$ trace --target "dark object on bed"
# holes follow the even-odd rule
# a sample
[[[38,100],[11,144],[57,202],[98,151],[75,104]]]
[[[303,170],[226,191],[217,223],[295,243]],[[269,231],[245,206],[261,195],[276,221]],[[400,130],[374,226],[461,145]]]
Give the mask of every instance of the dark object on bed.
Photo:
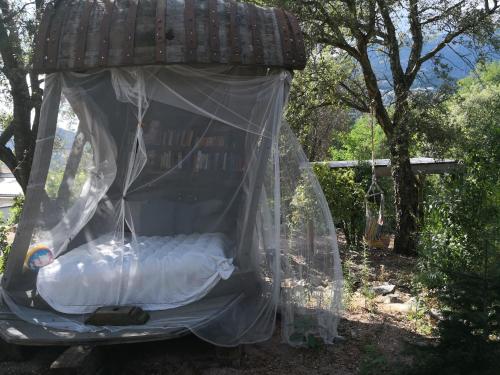
[[[111,306],[107,307],[103,307],[96,310],[84,323],[88,325],[101,326],[122,326],[143,325],[147,323],[150,317],[148,313],[143,310],[139,307],[131,306]]]

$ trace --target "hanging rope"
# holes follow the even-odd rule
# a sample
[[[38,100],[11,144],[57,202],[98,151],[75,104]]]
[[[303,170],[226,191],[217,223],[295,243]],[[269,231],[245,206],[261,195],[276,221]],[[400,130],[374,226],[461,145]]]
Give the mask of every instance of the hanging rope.
[[[372,158],[372,180],[369,188],[365,195],[366,219],[364,238],[365,242],[369,248],[374,248],[383,247],[381,239],[383,225],[384,223],[384,205],[385,203],[384,192],[378,184],[376,173],[375,144],[375,106],[373,101],[371,104],[371,136]]]

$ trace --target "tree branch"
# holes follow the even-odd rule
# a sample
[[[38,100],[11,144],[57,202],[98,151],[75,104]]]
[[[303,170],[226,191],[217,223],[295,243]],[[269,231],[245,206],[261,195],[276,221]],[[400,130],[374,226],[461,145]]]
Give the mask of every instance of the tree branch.
[[[412,80],[411,72],[412,72],[420,57],[423,49],[423,37],[422,26],[420,22],[419,12],[418,5],[418,0],[409,0],[410,7],[409,12],[409,20],[413,43],[411,49],[407,67],[405,74],[407,78],[409,86],[411,86],[413,82],[414,78]]]
[[[368,47],[365,41],[361,40],[358,40],[358,48],[361,57],[360,62],[364,80],[369,98],[371,102],[370,106],[374,107],[376,116],[379,123],[382,127],[387,136],[393,133],[393,124],[383,101],[382,95],[378,84],[377,77],[372,67],[368,51]]]
[[[6,165],[14,174],[17,166],[17,160],[15,156],[12,151],[7,147],[3,145],[0,145],[0,158]]]
[[[317,42],[331,45],[335,47],[343,50],[353,57],[358,60],[359,58],[359,54],[357,50],[352,46],[348,43],[339,27],[339,23],[338,20],[334,19],[328,11],[324,6],[322,1],[312,0],[304,0],[303,2],[304,6],[308,7],[311,14],[315,14],[315,11],[319,11],[323,19],[325,24],[333,31],[333,35],[329,34],[325,34],[324,27],[320,32],[323,37],[317,38]]]
[[[22,47],[22,43],[17,24],[8,0],[0,0],[0,53],[3,63],[3,71],[9,82],[13,105],[13,114],[12,123],[14,140],[15,156],[19,161],[12,170],[24,190],[27,186],[31,165],[32,140],[31,137],[31,116],[32,102],[27,80],[28,71],[24,61],[25,54]],[[5,147],[0,154],[0,158],[10,167],[13,165],[11,151]]]
[[[463,0],[459,2],[448,8],[436,15],[425,20],[420,23],[421,26],[425,26],[425,25],[438,22],[442,20],[452,13],[455,10],[459,9],[464,5],[466,1],[464,0]]]
[[[500,7],[497,0],[495,0],[492,6],[488,6],[485,10],[481,12],[481,15],[475,18],[465,21],[463,25],[457,29],[448,33],[436,46],[435,48],[422,56],[418,59],[415,65],[409,74],[413,77],[417,74],[422,64],[429,60],[433,58],[449,44],[455,39],[460,36],[471,30],[488,17],[496,12]]]
[[[355,109],[359,110],[361,112],[368,112],[370,111],[370,107],[366,102],[362,100],[361,95],[353,90],[348,85],[344,83],[340,83],[339,86],[341,87],[350,95],[351,99],[349,99],[339,94],[338,94],[340,99],[345,103],[351,103]]]
[[[396,95],[400,95],[406,91],[406,78],[401,65],[399,45],[395,27],[385,0],[376,0],[382,16],[387,34],[387,44],[389,52],[389,58],[395,87]]]

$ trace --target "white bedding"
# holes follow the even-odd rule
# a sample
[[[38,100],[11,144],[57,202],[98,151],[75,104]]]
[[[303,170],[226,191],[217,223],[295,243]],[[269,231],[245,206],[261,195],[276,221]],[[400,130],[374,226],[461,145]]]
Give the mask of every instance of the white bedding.
[[[40,295],[51,307],[60,312],[70,314],[79,314],[90,313],[103,306],[128,305],[138,306],[150,311],[176,308],[196,301],[202,298],[222,279],[228,279],[234,271],[232,260],[225,257],[224,250],[229,240],[222,234],[202,234],[180,235],[170,237],[138,237],[136,244],[119,245],[108,235],[74,249],[39,271],[37,281],[37,288]]]

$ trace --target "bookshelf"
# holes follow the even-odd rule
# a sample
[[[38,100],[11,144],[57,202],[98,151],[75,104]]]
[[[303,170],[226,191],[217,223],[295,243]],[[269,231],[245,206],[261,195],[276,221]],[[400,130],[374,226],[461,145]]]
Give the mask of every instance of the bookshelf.
[[[193,179],[212,181],[222,180],[226,183],[233,181],[241,182],[241,177],[245,168],[245,159],[244,155],[245,145],[245,132],[221,124],[209,126],[205,126],[188,124],[184,127],[176,126],[177,127],[162,126],[159,121],[152,121],[144,127],[144,140],[147,152],[147,162],[145,173],[158,176],[166,175],[165,178],[176,179],[180,183],[185,180],[192,183]]]

